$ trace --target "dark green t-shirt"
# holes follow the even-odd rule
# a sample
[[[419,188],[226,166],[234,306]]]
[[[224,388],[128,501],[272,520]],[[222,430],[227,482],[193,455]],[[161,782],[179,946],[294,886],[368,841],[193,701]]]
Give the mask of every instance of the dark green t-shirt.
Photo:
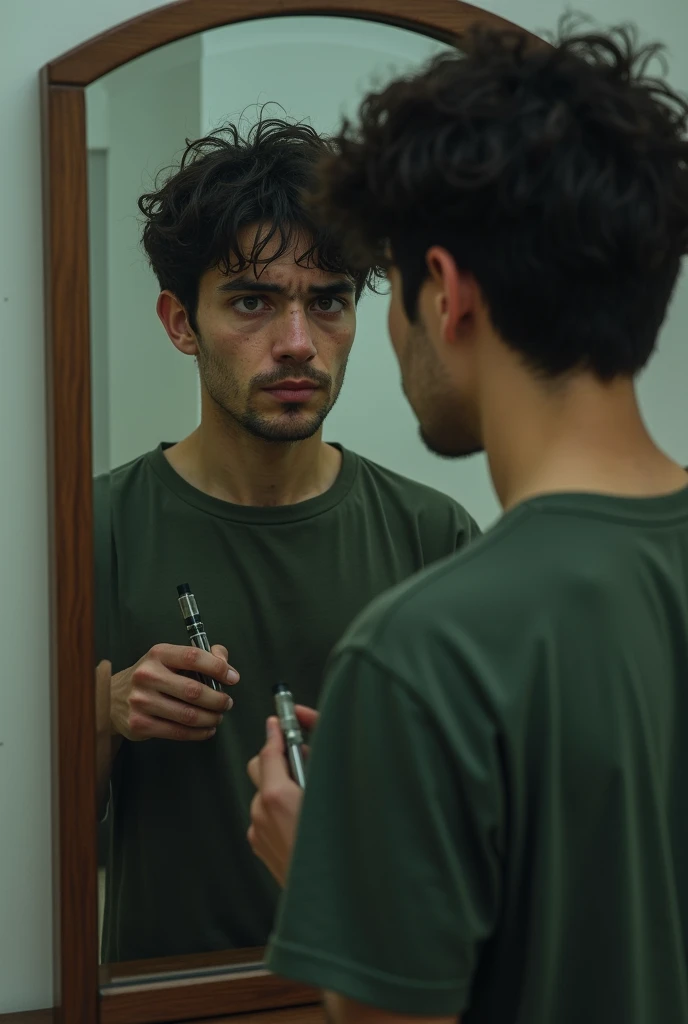
[[[314,705],[318,702],[326,660],[347,626],[372,598],[426,566],[458,550],[479,532],[469,515],[449,497],[345,451],[338,479],[324,495],[294,505],[270,508],[238,506],[210,497],[187,484],[171,467],[160,448],[96,483],[96,523],[99,609],[98,658],[109,657],[115,673],[135,663],[157,642],[186,645],[187,637],[177,602],[176,586],[186,581],[195,593],[211,644],[224,644],[243,679],[232,691],[235,703],[211,741],[190,744],[167,741],[124,742],[113,767],[110,813],[112,833],[104,921],[103,958],[106,962],[265,944],[272,926],[278,893],[271,877],[252,852],[246,838],[253,790],[245,765],[264,743],[266,717],[274,712],[272,686],[286,681],[298,702]]]
[[[389,1011],[423,1015],[461,1014],[466,1024],[686,1024],[688,1013],[688,497],[687,491],[662,499],[630,500],[591,495],[541,497],[513,510],[477,544],[386,594],[361,616],[338,646],[327,675],[320,723],[314,735],[303,811],[289,881],[268,962],[272,971]]]

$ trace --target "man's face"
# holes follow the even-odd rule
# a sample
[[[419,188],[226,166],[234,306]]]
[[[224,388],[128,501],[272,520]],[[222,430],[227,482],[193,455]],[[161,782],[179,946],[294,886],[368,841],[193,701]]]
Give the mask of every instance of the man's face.
[[[296,248],[273,262],[226,275],[215,269],[204,274],[200,282],[197,315],[198,365],[203,386],[213,401],[249,433],[262,439],[277,442],[297,442],[316,434],[339,395],[355,333],[356,317],[353,282],[346,276],[296,264],[294,257],[307,247],[299,239]],[[247,228],[241,241],[250,250],[256,228]],[[261,255],[270,258],[269,246]]]
[[[445,457],[463,457],[483,451],[476,400],[462,374],[459,359],[450,363],[445,353],[447,347],[442,341],[440,320],[436,308],[435,295],[431,281],[425,284],[420,292],[416,322],[410,322],[404,308],[402,296],[402,280],[399,270],[393,266],[389,272],[391,291],[388,324],[391,340],[401,369],[403,390],[419,422],[421,438],[430,450]]]

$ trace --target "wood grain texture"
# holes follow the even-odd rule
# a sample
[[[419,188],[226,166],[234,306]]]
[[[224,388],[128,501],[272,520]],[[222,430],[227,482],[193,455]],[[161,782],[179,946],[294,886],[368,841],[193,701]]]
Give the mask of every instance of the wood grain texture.
[[[113,983],[138,980],[143,976],[178,973],[198,969],[206,970],[210,968],[222,967],[235,968],[243,965],[245,969],[263,966],[264,954],[264,947],[242,947],[242,948],[210,953],[204,953],[102,964],[99,969],[101,988]]]
[[[273,1014],[279,1008],[318,1004],[319,993],[305,986],[295,984],[271,974],[265,968],[224,976],[201,976],[175,981],[173,976],[162,976],[157,982],[105,988],[101,994],[101,1024],[147,1024],[184,1021],[197,1017],[204,1018],[268,1010]]]
[[[43,1009],[16,1013],[0,1014],[0,1024],[54,1024],[54,1011],[51,1009]],[[210,1024],[207,1020],[204,1024]]]
[[[296,1007],[282,1010],[272,1010],[266,1012],[225,1016],[210,1019],[204,1018],[186,1022],[186,1024],[327,1024],[323,1008],[319,1005],[313,1006]]]
[[[451,43],[477,21],[496,28],[517,27],[498,16],[459,0],[181,0],[148,12],[100,35],[63,55],[48,66],[51,83],[85,86],[112,70],[153,49],[190,35],[231,23],[268,17],[291,15],[336,15],[375,20],[414,30]]]
[[[206,1017],[187,1020],[186,1024],[326,1024],[324,1012],[320,1005],[290,1007],[285,1009],[273,1009],[257,1013],[224,1015],[211,1018]],[[0,1024],[54,1024],[53,1009],[45,1009],[18,1013],[0,1014]]]
[[[94,662],[93,657],[93,561],[88,259],[87,180],[84,90],[49,85],[43,76],[44,245],[46,278],[46,337],[50,516],[53,764],[54,884],[54,980],[57,1024],[97,1024],[97,885]]]
[[[101,995],[101,1022],[111,1024],[129,1024],[153,1021],[186,1019],[189,1013],[237,1014],[244,1010],[278,1012],[275,1008],[293,1005],[312,1004],[318,999],[318,993],[312,989],[276,978],[266,971],[262,962],[264,947],[246,948],[221,952],[188,955],[102,965],[100,969]]]

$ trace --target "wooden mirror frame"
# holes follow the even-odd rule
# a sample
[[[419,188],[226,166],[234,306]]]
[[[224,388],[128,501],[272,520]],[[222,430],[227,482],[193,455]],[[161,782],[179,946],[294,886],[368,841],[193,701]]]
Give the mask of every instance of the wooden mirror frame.
[[[94,584],[91,435],[89,292],[85,87],[110,71],[154,49],[183,37],[232,23],[286,15],[327,15],[367,19],[411,30],[454,45],[467,28],[478,22],[496,28],[517,28],[504,19],[458,0],[181,0],[124,23],[86,42],[41,69],[43,134],[48,429],[51,524],[51,578],[54,921],[55,1009],[38,1014],[20,1015],[23,1020],[51,1020],[59,1024],[140,1024],[232,1014],[231,1021],[276,1021],[276,1008],[302,1005],[303,1011],[284,1011],[284,1021],[322,1021],[317,992],[278,978],[263,968],[232,969],[185,979],[138,980],[101,990],[101,981],[111,981],[113,970],[98,967],[94,655]]]

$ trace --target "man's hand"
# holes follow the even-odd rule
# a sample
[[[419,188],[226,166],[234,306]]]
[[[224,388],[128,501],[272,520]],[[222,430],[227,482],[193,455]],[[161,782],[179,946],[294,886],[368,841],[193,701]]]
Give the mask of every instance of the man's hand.
[[[178,673],[197,672],[213,678],[224,685],[236,684],[240,676],[228,663],[228,652],[223,646],[214,646],[211,653],[191,647],[157,644],[136,665],[113,676],[111,684],[110,721],[112,734],[135,742],[155,738],[182,741],[203,741],[213,736],[224,712],[232,707],[232,699],[224,693],[213,690],[198,681]]]
[[[291,858],[304,791],[290,778],[283,737],[277,717],[267,719],[267,740],[259,755],[251,760],[248,766],[248,773],[258,791],[251,805],[251,825],[248,831],[248,840],[254,852],[263,862],[281,886],[284,886]],[[295,710],[301,726],[310,732],[318,722],[318,711],[298,704]]]
[[[111,732],[110,724],[111,720],[111,693],[112,669],[111,662],[104,660],[96,666],[96,732],[98,736],[110,736]]]
[[[103,660],[96,666],[96,752],[98,813],[101,818],[106,810],[112,762],[121,741],[121,737],[114,737],[111,728],[111,696],[112,668],[111,661]]]

